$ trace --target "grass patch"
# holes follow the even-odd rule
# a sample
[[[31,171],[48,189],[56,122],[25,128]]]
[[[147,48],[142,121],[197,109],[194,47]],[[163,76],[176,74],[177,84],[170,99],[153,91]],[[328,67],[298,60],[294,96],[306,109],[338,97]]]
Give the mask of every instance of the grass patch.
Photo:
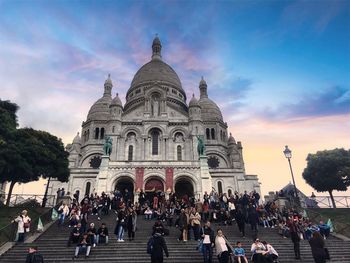
[[[327,221],[329,217],[332,221],[335,221],[341,223],[349,224],[350,226],[350,208],[340,208],[336,209],[328,208],[313,208],[308,210],[314,211],[318,213]]]

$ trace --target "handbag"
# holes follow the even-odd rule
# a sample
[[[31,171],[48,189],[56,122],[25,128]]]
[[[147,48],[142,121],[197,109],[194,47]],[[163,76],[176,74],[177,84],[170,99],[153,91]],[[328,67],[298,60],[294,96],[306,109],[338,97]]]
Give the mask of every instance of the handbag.
[[[330,260],[330,256],[329,251],[327,248],[324,248],[325,255],[325,259],[328,260]]]
[[[204,254],[204,244],[203,243],[204,239],[201,239],[198,244],[198,249],[200,253]],[[204,228],[202,228],[202,232],[204,235]]]

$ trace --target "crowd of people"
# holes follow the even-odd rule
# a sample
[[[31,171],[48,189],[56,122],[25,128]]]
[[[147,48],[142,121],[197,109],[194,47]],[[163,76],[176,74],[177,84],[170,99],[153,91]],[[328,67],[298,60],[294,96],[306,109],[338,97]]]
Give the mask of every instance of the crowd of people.
[[[164,236],[169,235],[169,227],[175,227],[179,230],[178,242],[185,242],[195,240],[198,244],[197,249],[202,253],[204,263],[212,262],[214,251],[220,263],[233,262],[246,263],[250,260],[255,263],[268,262],[278,262],[278,253],[268,241],[260,241],[258,237],[258,228],[279,228],[279,233],[285,237],[290,237],[294,244],[295,258],[300,260],[300,239],[309,240],[315,262],[326,262],[318,259],[326,256],[319,251],[324,251],[324,240],[329,234],[329,228],[322,222],[317,225],[313,224],[295,210],[279,209],[274,202],[268,202],[264,204],[260,201],[260,195],[254,191],[250,193],[219,194],[214,191],[210,193],[205,192],[201,199],[196,199],[185,195],[181,199],[171,192],[168,199],[163,192],[154,193],[151,197],[140,191],[138,202],[132,203],[132,195],[126,188],[123,192],[117,191],[113,193],[92,194],[79,199],[79,193],[73,194],[73,200],[70,205],[63,203],[58,209],[59,218],[58,223],[59,228],[66,225],[71,229],[67,244],[68,246],[75,245],[73,258],[77,258],[81,254],[89,257],[91,250],[100,245],[109,243],[109,232],[108,227],[114,227],[114,233],[118,242],[125,242],[124,238],[126,231],[129,242],[134,240],[137,227],[137,220],[144,216],[144,220],[154,220],[151,237],[147,244],[147,251],[151,256],[151,262],[163,262],[163,254],[169,257],[169,253]],[[243,240],[230,245],[221,226],[230,225],[236,222],[242,240],[246,238],[246,224],[250,225],[252,236],[251,252],[252,256],[249,260],[243,248]],[[110,213],[115,213],[116,219],[116,226],[108,226],[103,222],[103,218]],[[26,224],[26,213],[15,219],[19,226],[19,235]],[[95,215],[100,223],[96,226],[90,219],[91,215]],[[215,234],[211,224],[215,224],[218,228]],[[18,240],[23,240],[24,235],[20,235]],[[61,189],[59,195],[65,189]]]

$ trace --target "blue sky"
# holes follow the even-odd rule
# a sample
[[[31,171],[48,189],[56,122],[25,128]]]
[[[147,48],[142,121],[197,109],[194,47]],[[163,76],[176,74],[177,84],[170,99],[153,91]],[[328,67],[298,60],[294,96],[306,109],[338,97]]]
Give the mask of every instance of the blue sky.
[[[284,144],[290,144],[297,154],[295,161],[298,184],[305,184],[301,176],[307,153],[338,147],[350,147],[348,138],[350,124],[350,1],[114,1],[0,1],[0,76],[2,83],[0,94],[1,99],[9,99],[20,105],[19,118],[21,125],[50,131],[69,143],[76,134],[90,107],[102,94],[103,84],[107,74],[111,73],[114,84],[114,93],[118,92],[123,99],[135,72],[151,57],[151,42],[157,32],[161,40],[163,59],[177,71],[189,99],[193,92],[198,96],[198,84],[202,74],[207,81],[209,96],[214,99],[221,108],[232,133],[245,147],[247,172],[259,174],[265,191],[282,186],[290,180],[287,168],[281,156]],[[271,178],[279,176],[275,173],[283,174],[283,179],[269,186]],[[305,186],[306,192],[311,190]]]

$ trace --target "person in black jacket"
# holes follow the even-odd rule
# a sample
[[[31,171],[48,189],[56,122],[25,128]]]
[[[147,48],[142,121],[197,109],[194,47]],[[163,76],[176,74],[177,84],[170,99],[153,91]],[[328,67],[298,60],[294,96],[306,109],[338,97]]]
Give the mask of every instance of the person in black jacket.
[[[90,252],[91,248],[91,237],[90,239],[87,233],[84,233],[84,234],[80,236],[79,241],[76,247],[75,252],[73,259],[77,258],[80,252],[86,252],[85,257],[89,257]]]
[[[44,263],[44,260],[42,255],[38,252],[38,248],[36,246],[32,246],[28,248],[30,249],[29,250],[26,259],[25,263]]]
[[[315,232],[312,234],[312,238],[309,241],[310,246],[311,246],[312,255],[314,259],[315,263],[325,263],[326,261],[326,255],[325,244],[324,240],[322,236],[319,232]]]
[[[200,231],[200,235],[203,241],[203,251],[204,263],[212,263],[212,259],[213,249],[215,242],[214,231],[211,229],[209,220],[207,221],[204,226],[205,227],[202,227]]]
[[[241,233],[243,238],[245,237],[245,220],[244,215],[241,208],[239,206],[237,209],[237,212],[235,216],[236,222],[240,232]]]
[[[165,240],[158,229],[156,229],[156,233],[153,236],[153,245],[151,255],[151,263],[163,263],[163,250],[165,253],[167,258],[168,256],[169,258],[169,254],[167,246]]]
[[[70,246],[72,242],[73,243],[78,243],[79,239],[79,238],[83,232],[82,230],[81,223],[78,223],[72,230],[70,234],[69,241],[68,239],[68,244],[66,245]]]
[[[106,244],[108,244],[108,228],[107,228],[105,223],[102,223],[100,228],[99,228],[97,232],[96,243],[98,244],[104,242]]]

